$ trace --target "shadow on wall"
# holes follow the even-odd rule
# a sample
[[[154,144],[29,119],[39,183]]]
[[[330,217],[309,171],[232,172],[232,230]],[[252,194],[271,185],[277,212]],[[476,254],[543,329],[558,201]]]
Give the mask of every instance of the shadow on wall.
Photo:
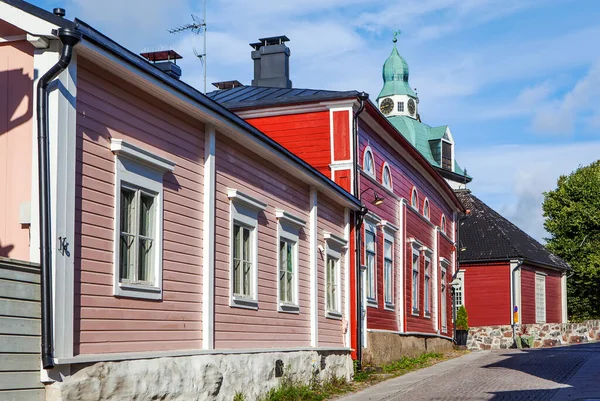
[[[0,242],[0,257],[9,257],[9,254],[14,247],[13,245],[9,245],[5,246],[2,245],[2,242]]]
[[[532,376],[556,383],[550,388],[489,392],[495,395],[490,399],[497,400],[512,400],[517,399],[540,400],[548,400],[561,388],[568,388],[576,393],[578,384],[570,379],[594,354],[600,352],[600,343],[594,344],[583,344],[564,347],[548,348],[524,350],[518,353],[503,354],[508,358],[483,367],[493,369],[508,369],[523,372],[523,382],[527,382],[527,376]]]
[[[5,71],[0,71],[0,97],[5,105],[0,111],[0,135],[6,134],[21,125],[30,121],[33,115],[32,111],[33,103],[32,95],[33,82],[32,78],[22,69],[18,69]]]

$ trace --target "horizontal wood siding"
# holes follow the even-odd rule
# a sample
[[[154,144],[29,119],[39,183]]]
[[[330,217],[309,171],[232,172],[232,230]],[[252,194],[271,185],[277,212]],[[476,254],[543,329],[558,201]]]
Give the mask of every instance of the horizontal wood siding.
[[[342,161],[351,159],[350,148],[350,120],[349,111],[338,111],[332,113],[333,124],[334,154],[334,161]]]
[[[310,346],[309,232],[309,187],[287,173],[280,167],[265,161],[240,146],[236,146],[229,140],[217,134],[216,153],[216,231],[215,348],[276,348]],[[268,204],[267,209],[258,215],[258,311],[230,306],[230,201],[227,195],[227,188],[236,189]],[[300,314],[278,312],[277,304],[278,300],[277,287],[278,223],[275,213],[275,209],[281,209],[299,217],[308,223],[299,233],[299,296]]]
[[[40,381],[40,282],[39,267],[8,260],[0,260],[0,400],[44,400],[43,386]]]
[[[325,260],[319,254],[318,259],[318,344],[320,347],[325,346],[334,346],[339,347],[343,345],[342,320],[325,317],[326,307],[325,301],[326,291]],[[344,239],[344,209],[338,206],[332,201],[319,193],[318,204],[318,242],[326,250],[326,245],[324,235],[326,231]],[[345,291],[344,287],[345,277],[345,260],[347,254],[342,253],[340,260],[340,283],[342,288],[340,310],[343,313],[345,309]],[[342,319],[346,320],[348,319],[345,315]]]
[[[535,286],[535,270],[525,266],[521,268],[521,324],[531,324],[536,323]]]
[[[473,264],[461,264],[461,270],[465,269],[464,280],[464,302],[469,318],[469,325],[472,327],[498,325],[506,325],[511,323],[510,272],[510,264],[507,262],[499,264],[483,264],[479,265]]]
[[[250,118],[247,121],[327,176],[330,177],[329,166],[331,162],[330,116],[328,111],[314,112],[270,117]]]
[[[430,299],[431,311],[431,317],[426,317],[424,313],[424,303],[425,297],[424,288],[425,266],[425,253],[420,251],[419,290],[419,310],[418,315],[412,314],[412,244],[407,241],[412,238],[416,239],[424,246],[433,251],[433,242],[435,233],[434,228],[421,218],[416,210],[409,206],[405,207],[406,236],[407,240],[405,248],[405,291],[406,331],[415,332],[432,333],[436,331],[436,324],[433,318],[436,308]],[[430,254],[431,262],[431,268],[433,269],[435,265],[433,258],[435,254]],[[433,279],[432,274],[429,279]]]
[[[80,58],[78,62],[76,222],[75,256],[76,260],[74,354],[197,349],[201,347],[202,251],[202,222],[204,133],[201,125],[162,102],[138,90],[126,82]],[[122,139],[176,163],[175,171],[164,176],[163,300],[158,301],[113,297],[114,175],[114,156],[110,149],[110,138]]]
[[[33,80],[34,76],[33,55],[34,47],[24,40],[15,42],[0,43],[0,232],[0,256],[30,261],[29,238],[29,226],[20,224],[20,206],[28,208],[31,199],[32,138]],[[25,34],[24,32],[0,20],[0,37]]]
[[[560,273],[554,272],[550,272],[546,278],[546,323],[561,323],[562,319],[562,302],[561,279]]]

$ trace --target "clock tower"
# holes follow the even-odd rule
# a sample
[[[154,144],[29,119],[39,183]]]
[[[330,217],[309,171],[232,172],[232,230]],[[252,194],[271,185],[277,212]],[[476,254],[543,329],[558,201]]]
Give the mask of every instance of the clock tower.
[[[400,32],[394,32],[392,53],[384,63],[382,73],[384,84],[382,89],[377,99],[380,110],[386,117],[399,116],[406,116],[414,119],[418,119],[418,97],[409,84],[409,70],[408,65],[398,52],[396,45],[397,41],[397,36]]]

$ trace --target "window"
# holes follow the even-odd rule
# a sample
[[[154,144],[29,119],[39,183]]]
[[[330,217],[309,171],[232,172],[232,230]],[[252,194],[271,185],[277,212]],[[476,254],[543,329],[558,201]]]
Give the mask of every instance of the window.
[[[444,234],[448,234],[446,232],[446,220],[445,215],[442,215],[441,220],[441,230]]]
[[[343,316],[341,312],[342,308],[341,301],[341,274],[340,267],[341,255],[344,253],[348,242],[344,239],[327,232],[325,232],[325,238],[327,247],[325,265],[325,317],[341,320]]]
[[[235,189],[228,189],[228,196],[231,201],[231,224],[230,255],[231,259],[230,278],[230,306],[257,309],[258,305],[258,259],[257,255],[258,249],[257,243],[258,227],[258,214],[264,210],[267,205],[261,201],[254,198]]]
[[[388,188],[388,189],[392,189],[392,182],[391,171],[388,164],[384,162],[384,165],[382,169],[382,184]]]
[[[458,310],[458,308],[464,304],[464,294],[463,290],[464,278],[464,272],[459,271],[456,276],[459,280],[460,284],[456,287],[454,287],[454,295],[456,313]]]
[[[393,241],[391,241],[386,238],[384,241],[384,281],[385,285],[384,290],[384,298],[385,306],[389,307],[393,307],[394,302],[393,295],[394,282],[393,279],[393,261],[392,257],[393,253]]]
[[[425,316],[430,316],[431,312],[431,282],[430,278],[431,272],[431,260],[429,256],[425,257],[424,286],[424,310]]]
[[[536,314],[536,323],[546,323],[546,276],[543,274],[536,273],[535,278],[535,292]]]
[[[416,209],[418,210],[418,194],[416,188],[413,187],[413,188],[411,196],[411,206]]]
[[[441,332],[447,332],[447,269],[447,265],[442,265],[441,269],[440,284],[440,289],[441,289],[440,293],[441,299],[440,306],[441,312],[440,310],[441,320]]]
[[[452,144],[448,142],[444,141],[442,141],[442,168],[448,170],[453,171],[452,160]]]
[[[162,266],[163,208],[163,176],[166,171],[173,171],[175,164],[168,160],[154,155],[146,150],[117,139],[111,139],[111,149],[115,155],[115,204],[114,269],[114,295],[157,300],[162,298]]]
[[[363,160],[363,170],[368,174],[374,177],[375,175],[375,168],[373,155],[371,150],[368,146],[365,150]]]
[[[306,222],[299,218],[289,213],[282,210],[276,210],[276,216],[278,219],[278,235],[279,239],[278,254],[278,295],[279,299],[278,308],[279,312],[290,312],[299,313],[298,290],[298,253],[299,231],[305,226]]]
[[[398,102],[398,112],[404,112],[404,102]]]
[[[430,210],[428,198],[424,200],[423,209],[423,216],[427,218],[429,221],[430,217]]]
[[[376,268],[375,264],[376,260],[376,228],[370,224],[365,224],[365,259],[367,268],[366,273],[366,290],[367,300],[371,302],[376,302],[376,274],[375,270]]]
[[[417,247],[413,247],[412,256],[412,290],[411,294],[412,302],[412,314],[419,314],[419,270],[420,269],[419,265],[420,253]]]

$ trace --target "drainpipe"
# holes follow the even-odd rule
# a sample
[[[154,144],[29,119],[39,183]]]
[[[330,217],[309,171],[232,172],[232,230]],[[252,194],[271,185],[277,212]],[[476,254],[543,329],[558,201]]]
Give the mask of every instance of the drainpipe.
[[[516,325],[514,319],[514,309],[516,302],[516,287],[514,273],[523,265],[524,261],[523,259],[518,259],[516,264],[514,268],[512,268],[510,273],[511,281],[511,320],[513,339],[513,348],[517,348],[516,339]],[[522,311],[518,311],[520,312],[522,319]]]
[[[364,216],[363,207],[360,212],[355,212],[355,249],[356,271],[355,275],[356,279],[356,296],[357,330],[356,334],[357,342],[357,369],[362,371],[362,335],[363,331],[362,326],[363,321],[362,310],[362,288],[361,257],[361,239],[360,232]],[[353,166],[354,172],[353,193],[356,197],[359,193],[359,179],[358,160],[359,156],[358,141],[358,116],[364,110],[365,102],[370,96],[365,92],[358,93],[359,107],[353,117],[353,142],[354,154]]]
[[[48,86],[59,74],[67,68],[71,60],[74,46],[80,42],[82,35],[78,30],[66,28],[59,28],[57,33],[63,45],[61,56],[58,62],[39,79],[37,89],[37,112],[39,195],[40,241],[41,296],[41,357],[44,370],[54,368],[52,347],[53,343],[52,299],[51,280],[52,276],[51,263],[50,234],[50,205],[51,201],[50,192],[49,159],[48,108],[47,102],[48,98]]]

